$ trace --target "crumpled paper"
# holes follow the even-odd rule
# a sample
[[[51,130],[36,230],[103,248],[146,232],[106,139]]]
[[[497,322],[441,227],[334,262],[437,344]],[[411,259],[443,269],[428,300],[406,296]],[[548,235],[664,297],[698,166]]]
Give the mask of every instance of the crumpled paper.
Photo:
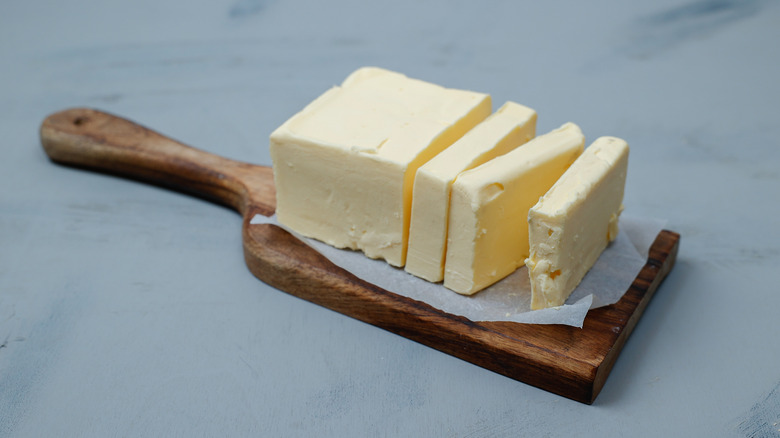
[[[581,327],[589,309],[605,306],[617,302],[629,288],[646,262],[649,248],[665,224],[664,220],[644,219],[621,215],[618,236],[606,249],[563,306],[533,311],[530,309],[531,291],[527,267],[522,267],[502,280],[472,296],[461,295],[443,287],[441,283],[431,283],[391,266],[382,260],[371,260],[358,251],[337,249],[314,239],[304,238],[278,223],[275,215],[271,217],[256,215],[250,220],[250,224],[273,224],[284,228],[322,254],[336,265],[364,280],[391,292],[426,303],[444,312],[465,317],[473,321],[506,321],[535,324],[559,324]]]

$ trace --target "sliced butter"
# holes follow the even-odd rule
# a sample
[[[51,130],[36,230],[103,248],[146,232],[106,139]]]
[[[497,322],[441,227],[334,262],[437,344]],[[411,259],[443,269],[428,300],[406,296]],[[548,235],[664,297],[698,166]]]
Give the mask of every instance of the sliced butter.
[[[588,147],[585,151],[528,213],[530,246],[530,255],[526,262],[530,275],[532,294],[532,310],[562,305],[596,261],[609,242],[617,237],[619,216],[621,212],[627,169],[629,149],[625,141],[612,137],[601,137]]]
[[[525,143],[535,136],[535,130],[537,115],[535,111],[517,103],[507,102],[493,114],[435,157],[419,168],[414,181],[408,249],[405,270],[410,273],[432,282],[442,281],[444,277],[444,267],[451,186],[457,175],[464,171],[480,165],[493,158],[506,153]]]
[[[410,215],[413,180],[418,167],[447,147],[491,113],[491,98],[486,94],[445,88],[379,68],[367,67],[353,73],[339,86],[330,89],[274,131],[270,139],[270,152],[273,162],[277,201],[276,213],[279,221],[302,235],[317,239],[339,248],[359,249],[372,258],[382,258],[392,265],[403,266],[405,262]]]
[[[584,137],[579,127],[572,123],[567,123],[560,128],[530,141],[521,147],[458,176],[452,187],[447,250],[445,264],[444,286],[458,293],[470,295],[498,281],[522,265],[529,254],[528,229],[527,219],[528,211],[555,182],[583,151]]]

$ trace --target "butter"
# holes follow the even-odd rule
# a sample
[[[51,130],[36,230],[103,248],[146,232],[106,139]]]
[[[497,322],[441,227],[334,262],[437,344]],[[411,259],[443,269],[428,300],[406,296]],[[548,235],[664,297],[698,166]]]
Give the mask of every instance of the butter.
[[[451,186],[457,175],[466,170],[476,167],[497,156],[502,155],[525,143],[535,136],[535,130],[537,115],[535,111],[517,103],[507,102],[493,114],[471,130],[449,147],[418,169],[414,183],[407,259],[405,268],[407,272],[432,282],[442,281],[444,277],[444,263],[446,251],[448,218]]]
[[[584,145],[584,137],[579,127],[572,123],[567,123],[558,129],[534,139],[514,150],[473,169],[463,172],[453,183],[451,196],[444,280],[444,286],[458,293],[470,295],[496,282],[523,265],[529,254],[527,212],[548,190],[582,152]]]
[[[526,262],[530,275],[532,294],[532,310],[562,305],[594,264],[607,245],[617,237],[619,216],[621,212],[627,169],[629,149],[625,141],[612,137],[601,137],[588,147],[584,152],[528,213],[530,255]]]
[[[410,219],[413,182],[417,169],[491,114],[491,98],[486,94],[446,88],[383,69],[368,67],[355,71],[341,85],[331,88],[274,131],[270,139],[270,153],[273,162],[277,201],[276,215],[280,223],[305,236],[317,239],[336,247],[362,250],[368,257],[384,259],[392,265],[401,267],[405,264]]]

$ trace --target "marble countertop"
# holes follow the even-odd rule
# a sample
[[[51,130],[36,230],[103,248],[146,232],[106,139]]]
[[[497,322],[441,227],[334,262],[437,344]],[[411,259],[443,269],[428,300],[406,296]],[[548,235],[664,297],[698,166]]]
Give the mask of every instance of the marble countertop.
[[[777,119],[780,96],[780,3],[765,0],[709,0],[644,2],[531,2],[397,1],[392,2],[236,0],[218,1],[54,2],[0,2],[0,131],[3,135],[0,163],[0,436],[637,436],[780,436],[780,270],[780,172],[780,124]],[[664,218],[683,237],[676,267],[656,294],[618,360],[598,400],[588,406],[539,390],[273,289],[253,277],[243,264],[239,214],[208,202],[145,184],[51,164],[40,147],[37,130],[45,115],[72,106],[94,107],[127,117],[195,147],[238,160],[270,165],[267,137],[276,126],[357,67],[377,65],[444,85],[491,93],[495,107],[510,99],[538,110],[540,133],[573,120],[591,141],[602,134],[624,137],[632,146],[624,210],[634,216]]]

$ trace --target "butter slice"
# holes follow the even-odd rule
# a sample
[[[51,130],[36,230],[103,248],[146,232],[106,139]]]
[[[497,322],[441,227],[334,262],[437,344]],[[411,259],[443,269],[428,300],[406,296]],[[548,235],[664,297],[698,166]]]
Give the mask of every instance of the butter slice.
[[[612,137],[601,137],[588,147],[585,151],[529,212],[530,257],[526,261],[530,276],[532,293],[532,310],[562,305],[594,264],[607,245],[617,237],[619,216],[621,212],[628,163],[629,147],[625,141]]]
[[[547,191],[582,152],[584,145],[584,137],[579,127],[572,123],[567,123],[558,129],[534,139],[512,151],[458,176],[452,187],[448,241],[445,265],[444,286],[458,293],[470,295],[500,280],[522,265],[529,254],[528,227],[527,221],[528,211]]]
[[[277,201],[276,214],[280,223],[305,236],[317,239],[339,248],[359,249],[372,258],[382,258],[396,267],[405,264],[413,180],[418,167],[453,143],[469,130],[491,114],[491,100],[487,94],[445,88],[383,69],[367,67],[353,73],[339,86],[331,88],[274,131],[270,139],[270,152],[273,162]]]
[[[480,165],[497,156],[502,155],[525,143],[535,136],[535,130],[537,115],[533,109],[511,102],[507,102],[493,114],[471,130],[449,147],[418,169],[414,183],[413,192],[406,271],[431,282],[443,281],[449,211],[450,191],[453,182],[459,173]]]

